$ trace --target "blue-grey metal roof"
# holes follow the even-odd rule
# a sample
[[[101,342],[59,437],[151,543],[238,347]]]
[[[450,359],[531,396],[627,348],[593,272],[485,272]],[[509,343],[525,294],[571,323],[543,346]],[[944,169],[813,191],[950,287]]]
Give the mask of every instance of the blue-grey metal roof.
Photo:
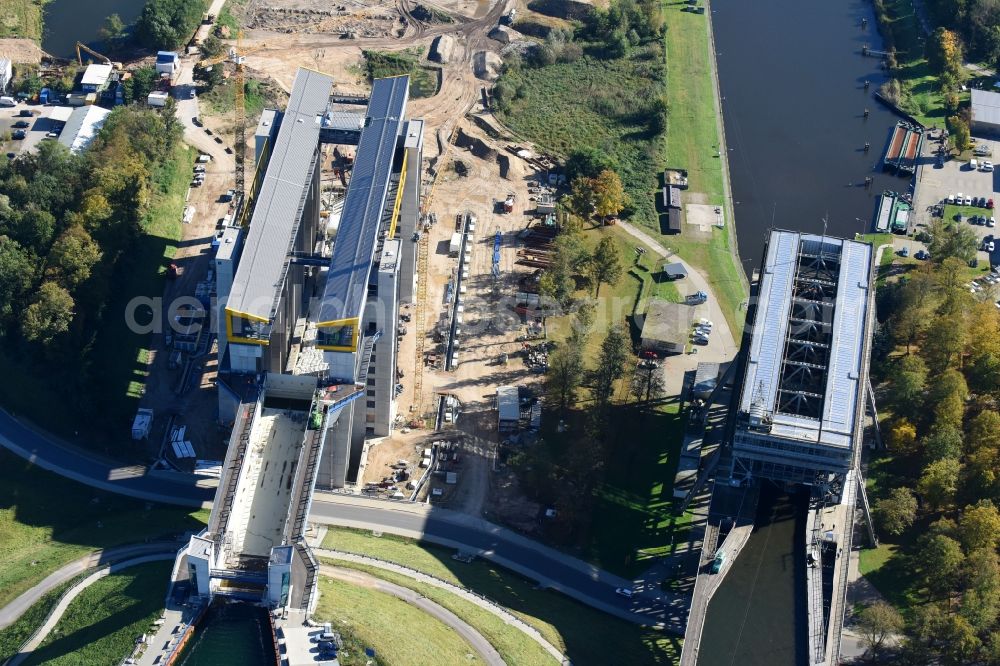
[[[274,316],[272,310],[286,274],[289,251],[300,222],[301,206],[309,190],[319,144],[320,125],[334,81],[332,77],[310,70],[300,68],[296,76],[286,111],[284,115],[254,208],[243,251],[227,304],[228,309],[270,320]]]
[[[863,366],[872,272],[872,246],[866,243],[787,231],[772,231],[759,284],[756,312],[739,411],[749,414],[752,403],[759,400],[772,419],[771,435],[811,441],[830,446],[849,448],[852,443],[863,379],[867,371]],[[840,263],[832,323],[832,339],[821,418],[815,419],[777,411],[775,407],[788,335],[792,293],[800,248],[807,252],[815,252],[820,245],[839,249]]]
[[[973,88],[971,92],[971,101],[972,119],[974,123],[981,123],[993,125],[1000,125],[1000,93]]]
[[[373,85],[366,116],[345,200],[320,309],[319,322],[328,322],[361,317],[366,300],[368,280],[372,265],[383,211],[385,207],[397,138],[403,125],[408,93],[408,76],[376,80]]]
[[[349,111],[337,110],[328,110],[324,116],[323,123],[323,128],[327,129],[350,131],[360,131],[364,125],[365,119],[365,115],[361,109],[357,108]]]

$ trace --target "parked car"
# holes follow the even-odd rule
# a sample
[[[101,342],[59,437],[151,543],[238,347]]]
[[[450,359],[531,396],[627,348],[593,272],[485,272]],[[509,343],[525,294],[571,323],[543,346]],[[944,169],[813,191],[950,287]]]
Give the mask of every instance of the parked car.
[[[205,165],[200,164],[198,164],[194,166],[194,173],[205,173],[206,169]]]
[[[697,335],[692,339],[692,343],[699,346],[706,346],[710,343],[708,337]]]
[[[986,204],[986,208],[991,209],[995,208],[994,207],[994,202],[992,198],[988,199]]]
[[[953,194],[949,194],[945,200],[946,204],[955,204],[956,200],[956,196]]]
[[[996,223],[995,221],[995,217],[991,216],[986,221],[986,226],[989,227],[995,227]]]
[[[966,195],[963,200],[963,204],[967,206],[971,206],[972,204],[972,197],[967,195]]]
[[[983,160],[979,166],[979,170],[985,172],[991,172],[994,170],[994,166],[990,160]]]
[[[994,241],[990,240],[985,243],[985,250],[988,252],[992,253],[995,249],[995,245]]]
[[[926,260],[930,258],[930,254],[924,250],[920,250],[915,253],[914,257],[919,260]]]
[[[26,128],[30,127],[30,123],[27,121],[22,120],[15,122],[12,126],[15,128]]]
[[[899,251],[898,255],[904,258],[905,258],[909,256],[909,248],[905,246]]]
[[[23,109],[19,111],[18,116],[21,117],[32,117],[33,115],[33,111],[29,109]]]

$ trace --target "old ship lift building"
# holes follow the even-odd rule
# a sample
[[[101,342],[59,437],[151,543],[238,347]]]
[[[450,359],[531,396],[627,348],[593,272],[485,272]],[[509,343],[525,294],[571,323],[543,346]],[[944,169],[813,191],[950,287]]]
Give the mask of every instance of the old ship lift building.
[[[788,231],[772,231],[757,284],[756,303],[747,316],[749,345],[745,339],[742,380],[734,421],[731,479],[743,481],[762,478],[782,483],[805,484],[840,496],[861,447],[868,382],[868,370],[874,301],[872,245],[866,243]]]

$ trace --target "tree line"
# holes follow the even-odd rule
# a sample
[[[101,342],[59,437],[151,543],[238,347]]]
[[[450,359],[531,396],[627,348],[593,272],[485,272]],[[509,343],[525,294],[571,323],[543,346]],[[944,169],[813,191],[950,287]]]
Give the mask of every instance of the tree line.
[[[46,366],[87,370],[86,358],[115,286],[115,268],[141,234],[152,196],[172,166],[168,161],[183,132],[172,113],[163,113],[134,106],[123,106],[114,110],[89,148],[77,156],[55,141],[42,141],[37,150],[0,164],[0,345],[9,357],[28,355],[39,359]]]
[[[880,409],[892,415],[883,424],[890,460],[874,506],[876,528],[890,539],[904,543],[899,566],[911,579],[905,589],[882,590],[909,598],[900,615],[880,604],[862,614],[862,624],[876,653],[883,650],[887,632],[903,632],[904,642],[889,658],[896,664],[1000,664],[1000,418],[1000,311],[993,302],[997,297],[978,298],[968,290],[965,257],[958,253],[924,264],[906,278],[879,290],[879,309],[886,324],[875,333],[872,375],[882,382],[879,392]]]

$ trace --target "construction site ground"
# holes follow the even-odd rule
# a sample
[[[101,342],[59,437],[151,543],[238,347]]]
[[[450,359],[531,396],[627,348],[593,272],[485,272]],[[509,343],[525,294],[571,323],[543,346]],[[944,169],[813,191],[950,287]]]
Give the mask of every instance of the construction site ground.
[[[187,426],[186,439],[191,442],[199,459],[223,460],[229,432],[220,427],[218,419],[218,400],[216,388],[217,362],[214,340],[206,354],[194,358],[185,352],[180,366],[173,368],[169,364],[170,350],[166,344],[165,329],[154,333],[142,406],[152,408],[156,417],[148,443],[150,456],[162,455],[182,469],[191,470],[195,461],[191,459],[176,460],[168,443],[161,448],[171,416],[174,426]],[[187,70],[183,71],[178,113],[185,127],[185,141],[196,150],[212,156],[212,161],[205,165],[205,180],[202,186],[189,188],[187,205],[195,207],[192,222],[183,225],[182,238],[173,260],[180,270],[177,279],[167,281],[163,303],[163,321],[168,327],[173,318],[171,310],[182,298],[192,302],[197,283],[206,279],[211,263],[211,243],[219,220],[230,212],[230,205],[221,201],[223,194],[234,185],[234,160],[225,147],[192,123],[192,118],[199,114],[197,100],[187,99],[182,93],[190,82],[190,63],[186,63]]]
[[[542,375],[531,372],[522,353],[530,337],[527,327],[512,315],[517,280],[535,270],[517,264],[516,234],[534,221],[526,212],[534,208],[526,182],[537,177],[535,167],[506,150],[506,142],[493,141],[467,114],[480,114],[487,123],[495,122],[480,106],[481,90],[490,83],[476,76],[473,63],[477,52],[499,53],[504,45],[485,36],[509,9],[517,6],[519,15],[530,15],[521,0],[420,2],[426,8],[451,14],[455,21],[422,23],[411,16],[417,2],[398,0],[365,8],[353,0],[332,5],[314,0],[249,1],[231,8],[238,18],[247,21],[243,44],[248,72],[264,73],[288,91],[299,67],[308,67],[333,75],[339,93],[366,93],[369,87],[363,71],[363,49],[392,50],[419,47],[424,58],[434,37],[445,34],[455,37],[453,56],[441,68],[440,88],[433,97],[409,100],[407,116],[425,120],[424,150],[428,208],[438,221],[419,241],[427,244],[426,295],[422,302],[404,306],[400,312],[409,315],[408,334],[400,339],[398,366],[402,372],[396,435],[370,446],[363,481],[379,481],[395,461],[414,458],[432,440],[440,395],[455,395],[462,407],[457,423],[442,426],[463,433],[461,462],[455,467],[460,481],[436,500],[477,515],[483,511],[491,485],[498,436],[494,403],[497,386],[511,384],[530,389],[537,388]],[[477,218],[476,230],[470,242],[471,264],[463,298],[463,321],[458,339],[458,367],[451,371],[443,370],[443,348],[430,337],[437,323],[448,314],[444,288],[458,270],[458,260],[447,252],[457,215],[468,212]],[[459,131],[511,160],[506,179],[501,176],[495,153],[486,153],[486,160],[449,143]],[[537,507],[519,504],[515,480],[497,475],[504,506],[517,507],[514,515],[535,516]],[[499,279],[492,277],[493,235],[499,230],[503,235]],[[513,213],[495,214],[493,202],[510,194],[516,196]],[[232,125],[228,117],[202,118],[209,129],[226,131]],[[211,177],[202,190],[218,194],[232,185],[213,185]],[[214,141],[188,124],[189,133],[201,143]],[[404,435],[400,429],[415,419],[423,425]],[[200,210],[197,217],[214,228],[217,211],[204,218]],[[437,364],[424,366],[427,354],[437,352]],[[420,395],[414,395],[415,373],[421,372]],[[424,334],[423,353],[418,355],[417,336]],[[698,357],[683,357],[683,364],[694,366]],[[192,253],[199,235],[192,229]],[[457,160],[463,168],[461,176],[454,168]],[[343,38],[349,29],[358,39]]]

